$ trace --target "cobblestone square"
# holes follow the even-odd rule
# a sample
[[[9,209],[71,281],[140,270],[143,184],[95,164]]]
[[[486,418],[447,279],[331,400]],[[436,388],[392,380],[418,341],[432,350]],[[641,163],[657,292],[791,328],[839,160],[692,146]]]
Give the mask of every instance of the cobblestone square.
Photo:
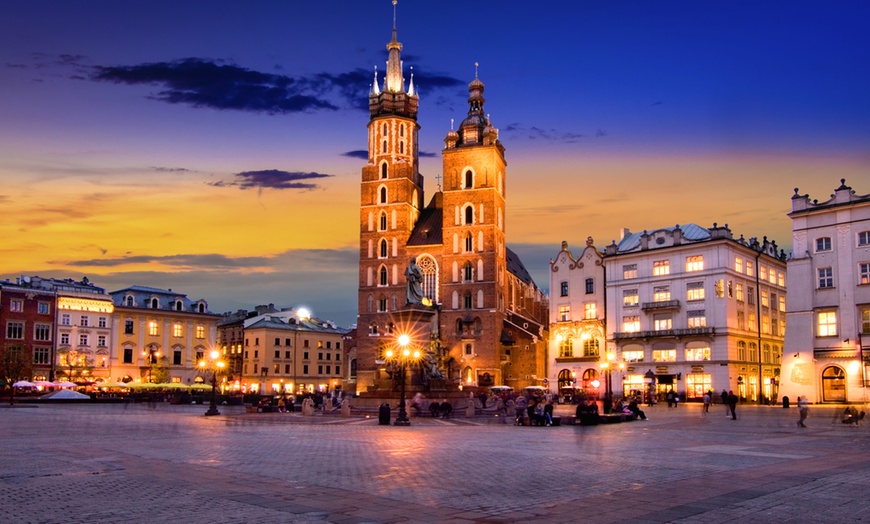
[[[870,520],[870,441],[867,426],[851,427],[837,422],[838,408],[812,406],[807,430],[798,428],[795,408],[740,406],[736,422],[729,419],[720,405],[703,417],[700,405],[646,408],[649,421],[594,426],[520,427],[486,418],[413,419],[410,427],[378,426],[376,418],[245,413],[243,408],[222,406],[222,416],[203,417],[205,406],[135,405],[21,405],[0,409],[0,504],[4,523],[189,522],[327,522],[343,523],[450,522],[729,522],[746,519],[753,522],[857,522]],[[560,406],[557,411],[567,415],[572,407]]]

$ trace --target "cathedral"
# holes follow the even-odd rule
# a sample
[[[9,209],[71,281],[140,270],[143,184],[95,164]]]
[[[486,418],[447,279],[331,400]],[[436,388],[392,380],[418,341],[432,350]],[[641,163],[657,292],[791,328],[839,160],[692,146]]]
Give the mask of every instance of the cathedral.
[[[419,390],[449,393],[460,391],[483,391],[497,384],[521,388],[545,385],[545,358],[548,318],[547,300],[515,253],[506,246],[506,203],[507,185],[505,149],[484,109],[484,84],[476,75],[468,86],[468,114],[455,131],[452,126],[443,141],[443,184],[426,204],[423,177],[419,171],[418,112],[420,100],[412,76],[406,83],[394,16],[386,70],[382,82],[377,71],[369,94],[368,161],[362,169],[360,191],[360,249],[357,346],[355,366],[358,394],[377,394],[391,388],[391,356],[398,347],[400,335],[407,335],[421,359],[409,364],[411,384]]]

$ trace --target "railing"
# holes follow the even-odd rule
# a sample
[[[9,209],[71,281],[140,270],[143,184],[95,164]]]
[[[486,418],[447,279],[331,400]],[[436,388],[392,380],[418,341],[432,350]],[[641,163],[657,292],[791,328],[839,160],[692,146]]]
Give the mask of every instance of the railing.
[[[642,304],[642,310],[646,311],[651,310],[676,309],[680,308],[680,300],[668,300],[664,301],[646,302]]]
[[[676,329],[666,330],[654,330],[631,332],[618,332],[614,333],[614,339],[618,340],[647,338],[664,337],[676,337],[706,335],[715,335],[715,328],[711,327],[703,327],[699,328]]]

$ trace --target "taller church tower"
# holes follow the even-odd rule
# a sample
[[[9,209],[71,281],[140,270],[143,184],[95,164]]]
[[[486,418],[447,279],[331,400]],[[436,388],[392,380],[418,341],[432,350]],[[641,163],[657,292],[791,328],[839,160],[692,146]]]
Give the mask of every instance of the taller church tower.
[[[364,387],[374,382],[374,371],[369,369],[377,358],[382,341],[392,335],[394,324],[390,313],[405,305],[406,282],[403,272],[409,263],[406,244],[420,215],[424,182],[418,166],[418,97],[414,90],[412,74],[406,90],[401,57],[402,44],[397,40],[395,0],[392,37],[386,47],[389,54],[382,88],[376,70],[369,97],[370,119],[368,126],[368,164],[362,168],[360,215],[360,262],[358,308],[358,385]]]

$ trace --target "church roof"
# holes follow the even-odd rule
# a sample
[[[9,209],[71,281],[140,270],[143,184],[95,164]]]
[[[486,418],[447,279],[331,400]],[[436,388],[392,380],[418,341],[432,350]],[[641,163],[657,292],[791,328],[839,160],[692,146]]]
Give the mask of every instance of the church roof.
[[[443,242],[442,228],[443,220],[443,212],[440,202],[441,193],[439,191],[432,199],[429,205],[422,211],[408,240],[407,246],[416,246],[439,245]]]
[[[528,271],[525,267],[517,254],[513,252],[510,248],[506,248],[506,262],[508,271],[514,275],[525,283],[534,287],[537,287]]]

